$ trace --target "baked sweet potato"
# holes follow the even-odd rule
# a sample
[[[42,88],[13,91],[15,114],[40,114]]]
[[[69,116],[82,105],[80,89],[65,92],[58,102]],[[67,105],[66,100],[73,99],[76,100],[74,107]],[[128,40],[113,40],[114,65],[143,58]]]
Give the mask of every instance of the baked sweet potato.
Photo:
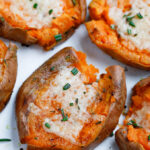
[[[86,12],[86,0],[43,0],[36,2],[38,1],[32,0],[33,1],[25,0],[0,0],[0,36],[23,43],[24,44],[28,45],[37,43],[41,45],[45,50],[49,50],[57,44],[65,40],[72,35],[75,29],[76,28],[85,20]]]
[[[16,54],[17,46],[13,44],[11,42],[8,48],[0,39],[0,113],[5,106],[10,98],[16,79],[17,69],[17,59]]]
[[[150,14],[148,12],[150,8],[148,0],[92,0],[89,6],[89,10],[91,19],[91,21],[85,23],[90,39],[91,38],[92,42],[96,44],[99,48],[116,59],[127,64],[141,69],[150,70],[150,34],[149,30],[150,30],[149,26]]]
[[[138,82],[133,89],[133,94],[131,98],[132,102],[131,106],[124,122],[124,123],[123,127],[119,129],[116,133],[116,140],[120,149],[121,150],[150,150],[150,77],[148,77]]]
[[[21,87],[18,93],[16,103],[16,111],[17,121],[21,144],[22,143],[28,144],[28,150],[49,150],[54,149],[69,150],[92,149],[96,146],[112,133],[118,122],[121,113],[124,107],[126,96],[126,87],[124,69],[119,66],[111,66],[106,69],[107,73],[101,75],[98,82],[96,73],[100,72],[92,65],[88,65],[86,62],[86,56],[84,53],[77,51],[70,47],[67,47],[62,50],[49,59],[26,80]]]

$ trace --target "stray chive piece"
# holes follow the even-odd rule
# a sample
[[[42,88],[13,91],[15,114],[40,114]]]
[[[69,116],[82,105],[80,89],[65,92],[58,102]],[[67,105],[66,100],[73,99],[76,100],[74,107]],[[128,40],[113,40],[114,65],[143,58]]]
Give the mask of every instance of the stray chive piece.
[[[80,106],[78,104],[78,110],[80,110]]]
[[[55,67],[54,66],[50,68],[50,71],[54,71]]]
[[[33,6],[34,10],[35,9],[39,6],[38,5],[36,2]]]
[[[136,27],[133,21],[130,21],[129,24],[130,26],[135,27]]]
[[[128,36],[129,35],[133,34],[132,33],[132,30],[131,29],[127,29]]]
[[[51,15],[53,11],[53,9],[50,9],[49,11],[49,15]]]
[[[140,126],[138,126],[136,122],[134,120],[130,120],[127,124],[127,125],[131,125],[135,128],[140,128]]]
[[[49,123],[45,123],[45,128],[46,126],[49,130],[50,128],[51,127]]]
[[[143,17],[140,12],[137,14],[137,16],[139,19],[143,19]]]
[[[77,97],[75,101],[76,103],[77,105],[78,103],[78,99]]]
[[[72,106],[75,104],[71,103],[68,105]]]
[[[75,75],[79,72],[78,71],[77,68],[75,68],[71,70],[72,74]]]
[[[113,24],[109,26],[112,28],[110,29],[115,30],[115,25]]]
[[[85,90],[83,93],[84,94],[86,94]]]
[[[97,121],[99,122],[96,122],[96,125],[101,124],[101,121]]]
[[[0,142],[10,142],[12,140],[10,139],[0,139]]]
[[[7,67],[8,67],[8,65],[6,59],[4,59],[4,62]]]
[[[39,138],[36,137],[33,139],[37,140]]]
[[[61,111],[63,119],[60,121],[68,121],[68,116],[66,115],[65,114],[63,109],[61,109]]]
[[[0,17],[0,21],[3,22],[6,20],[2,17]]]
[[[68,90],[71,86],[68,82],[63,88],[63,90]]]
[[[62,36],[63,35],[59,34],[54,36],[56,41],[57,41],[57,42],[62,40]]]
[[[76,0],[72,0],[74,7],[76,4]]]
[[[113,131],[110,135],[111,138],[114,134]]]
[[[148,141],[150,141],[150,134],[148,137]]]

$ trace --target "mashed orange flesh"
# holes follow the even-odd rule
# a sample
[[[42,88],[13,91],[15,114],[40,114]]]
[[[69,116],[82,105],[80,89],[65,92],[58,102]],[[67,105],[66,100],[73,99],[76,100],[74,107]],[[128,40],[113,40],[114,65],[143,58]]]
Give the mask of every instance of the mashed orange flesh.
[[[146,87],[137,89],[138,94],[134,96],[132,96],[132,106],[129,110],[129,112],[127,116],[125,121],[125,125],[127,124],[131,115],[136,113],[138,110],[142,109],[143,103],[150,103],[150,86],[146,86]],[[141,144],[142,144],[145,149],[146,150],[150,150],[150,142],[148,138],[150,134],[149,130],[145,129],[144,127],[136,128],[135,128],[131,125],[129,125],[128,128],[128,133],[127,137],[129,141],[137,142]],[[150,114],[146,114],[146,115],[141,117],[145,118],[145,119],[141,121],[145,122],[145,124],[150,121]],[[149,126],[146,128],[150,129],[150,123]]]
[[[63,138],[58,136],[53,133],[49,133],[44,130],[43,127],[43,119],[45,118],[49,118],[53,115],[55,115],[55,113],[48,112],[42,111],[43,112],[39,115],[35,115],[32,113],[30,113],[28,119],[28,123],[30,134],[22,139],[23,144],[24,143],[28,143],[30,145],[41,147],[50,147],[54,145],[58,145],[55,147],[62,149],[66,147],[69,149],[69,148],[74,144],[69,141],[68,141]],[[102,93],[101,94],[103,100],[94,102],[91,107],[88,107],[87,110],[91,115],[94,114],[98,114],[104,116],[102,117],[107,117],[111,103],[115,103],[115,99],[112,95],[112,91],[113,89],[112,84],[112,80],[109,75],[110,74],[106,74],[99,80],[98,87],[98,93]],[[102,122],[98,124],[95,122],[91,120],[91,122],[85,124],[80,132],[79,136],[77,140],[80,144],[75,147],[74,145],[75,150],[80,148],[77,146],[86,146],[93,141],[97,137],[99,132],[97,132],[101,129],[103,122]],[[79,63],[77,63],[73,65],[78,68],[81,73],[86,75],[87,82],[84,84],[90,84],[96,81],[97,73],[99,72],[97,68],[96,68],[92,65],[88,65],[86,61],[86,55],[82,52],[75,51],[79,59]],[[43,104],[43,106],[53,107],[56,111],[58,113],[59,113],[56,109],[61,108],[61,103],[58,103],[54,101],[50,104],[53,106],[50,106],[49,101],[50,100],[45,100],[44,103],[37,99],[34,103],[35,104],[39,107],[41,108]],[[40,89],[39,93],[41,96],[42,92]]]

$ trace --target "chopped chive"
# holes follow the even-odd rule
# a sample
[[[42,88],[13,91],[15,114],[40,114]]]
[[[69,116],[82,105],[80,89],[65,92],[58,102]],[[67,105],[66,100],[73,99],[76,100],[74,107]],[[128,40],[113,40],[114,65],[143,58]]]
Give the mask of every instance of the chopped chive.
[[[38,5],[36,2],[33,6],[34,10],[35,9],[39,6]]]
[[[49,15],[51,15],[53,11],[53,9],[50,9],[49,11]]]
[[[72,106],[75,104],[71,103],[68,105]]]
[[[71,71],[73,75],[76,75],[78,72],[77,68],[73,68]]]
[[[113,24],[109,26],[112,28],[110,29],[115,30],[115,25]]]
[[[68,121],[68,116],[66,115],[65,114],[63,109],[61,109],[61,111],[63,119],[60,121]]]
[[[0,21],[3,22],[6,20],[2,17],[0,17]]]
[[[56,17],[53,17],[53,19],[56,19]]]
[[[78,110],[80,110],[80,106],[78,104]]]
[[[127,16],[126,20],[129,22],[133,20],[132,19],[135,17],[133,16]]]
[[[114,134],[113,131],[110,135],[111,138]]]
[[[72,0],[74,7],[76,4],[76,0]]]
[[[71,86],[68,82],[63,88],[63,90],[66,90],[70,88]]]
[[[4,59],[4,62],[7,67],[8,67],[8,65],[6,59]]]
[[[83,93],[84,94],[86,94],[85,90]]]
[[[135,128],[140,128],[139,124],[138,126],[137,124],[134,120],[130,120],[127,124],[127,125],[131,125]]]
[[[128,36],[129,35],[133,34],[132,33],[132,30],[131,29],[127,29]]]
[[[137,16],[139,19],[143,19],[143,17],[140,12],[137,14]]]
[[[54,36],[56,41],[57,41],[57,42],[62,40],[62,36],[63,35],[59,34]]]
[[[49,123],[45,123],[45,128],[46,126],[49,130],[50,128],[51,127]]]
[[[129,25],[133,27],[135,27],[135,25],[133,21],[129,21]]]
[[[39,138],[36,137],[33,139],[37,140]]]
[[[0,142],[7,142],[11,141],[11,139],[0,139]]]
[[[78,103],[78,99],[77,97],[75,101],[76,103],[77,105]]]
[[[128,13],[130,14],[125,14],[123,17],[123,18],[131,15],[133,13]]]
[[[50,71],[54,71],[55,67],[54,66],[50,68]]]
[[[148,141],[150,141],[150,134],[148,137]]]
[[[137,34],[137,33],[133,35],[135,36],[139,35]]]
[[[97,121],[99,122],[96,122],[96,125],[101,124],[101,121]]]

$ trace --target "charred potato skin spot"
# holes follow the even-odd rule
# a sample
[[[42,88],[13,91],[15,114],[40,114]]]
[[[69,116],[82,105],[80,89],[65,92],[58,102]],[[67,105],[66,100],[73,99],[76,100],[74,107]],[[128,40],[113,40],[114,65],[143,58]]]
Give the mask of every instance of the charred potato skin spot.
[[[145,149],[141,144],[136,142],[132,142],[127,139],[127,132],[128,134],[127,128],[125,125],[124,127],[119,129],[115,134],[115,139],[120,149],[121,150],[145,150]],[[146,86],[150,86],[150,77],[148,77],[146,78],[141,80],[133,87],[132,92],[132,96],[137,95],[138,91],[142,88]]]
[[[80,21],[81,22],[75,23],[70,29],[69,27],[68,31],[64,31],[65,32],[59,34],[62,34],[62,40],[58,42],[55,41],[55,40],[49,43],[41,44],[41,40],[36,37],[30,34],[30,31],[32,30],[25,29],[18,27],[14,27],[9,24],[5,19],[3,20],[0,19],[0,36],[4,37],[5,38],[20,42],[21,43],[27,45],[38,44],[42,46],[46,51],[51,49],[57,45],[63,42],[69,38],[74,32],[77,27],[85,21],[86,13],[86,0],[76,0],[78,1],[78,5],[80,12],[80,17],[79,15]],[[65,33],[67,32],[67,34]]]
[[[17,71],[17,57],[16,55],[17,49],[16,45],[15,45],[11,43],[10,42],[8,49],[6,53],[5,58],[7,64],[5,69],[4,71],[4,75],[2,81],[0,83],[0,112],[2,111],[8,102],[11,96],[13,89],[14,86],[16,81]]]
[[[27,120],[29,113],[27,109],[29,103],[34,102],[33,96],[35,90],[39,89],[42,85],[42,84],[39,79],[43,79],[46,81],[52,75],[57,73],[59,69],[59,67],[65,63],[66,67],[66,61],[68,65],[70,65],[78,62],[79,60],[73,48],[70,47],[66,47],[68,48],[65,48],[48,60],[29,77],[23,84],[19,90],[16,101],[16,111],[17,121],[20,139],[22,143],[28,143],[28,141],[24,138],[29,135],[28,130],[27,123],[26,121],[22,122],[22,117],[27,118],[24,120]],[[124,107],[124,105],[126,97],[126,87],[124,69],[119,66],[111,66],[106,69],[108,74],[110,75],[108,78],[112,81],[113,87],[113,96],[115,97],[116,101],[111,104],[108,116],[102,127],[102,128],[98,134],[97,132],[98,138],[97,136],[98,141],[95,141],[96,138],[91,141],[90,140],[90,144],[84,147],[82,146],[75,145],[71,143],[65,147],[65,149],[70,150],[89,150],[94,148],[108,136],[110,135],[116,126],[118,122],[119,117]],[[33,145],[28,144],[28,150],[49,150],[53,148],[44,148],[36,147]],[[57,145],[56,147],[53,147],[54,150],[58,149]],[[112,118],[112,114],[112,113],[114,114]]]

